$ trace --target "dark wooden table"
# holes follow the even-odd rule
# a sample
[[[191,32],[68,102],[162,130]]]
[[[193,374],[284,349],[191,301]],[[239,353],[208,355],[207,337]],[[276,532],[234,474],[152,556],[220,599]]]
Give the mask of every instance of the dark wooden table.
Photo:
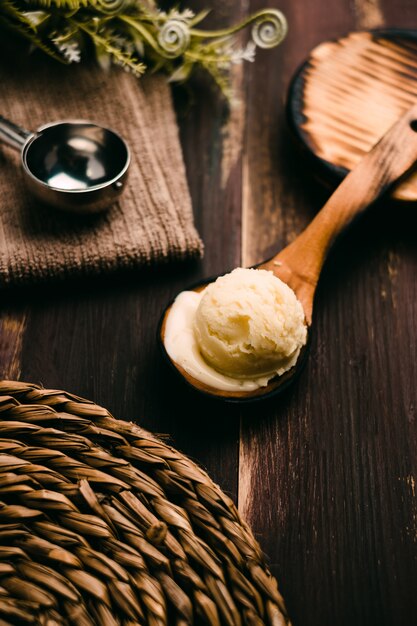
[[[280,7],[289,19],[290,31],[285,44],[277,50],[259,53],[255,64],[236,69],[232,80],[243,105],[227,117],[225,104],[203,84],[194,87],[195,104],[187,110],[183,92],[176,93],[182,140],[197,224],[207,247],[202,264],[155,270],[147,275],[47,289],[36,289],[1,297],[0,374],[72,391],[105,405],[118,417],[134,420],[153,431],[170,434],[175,445],[205,466],[217,482],[235,499],[265,551],[285,597],[294,626],[410,626],[417,623],[417,506],[415,487],[417,456],[417,207],[381,203],[347,234],[328,261],[317,296],[315,331],[308,365],[298,382],[281,398],[241,409],[208,401],[181,387],[162,363],[155,339],[157,321],[165,303],[180,289],[199,278],[258,262],[293,239],[323,203],[328,192],[313,179],[291,141],[284,118],[284,102],[290,76],[314,45],[357,28],[385,26],[417,27],[417,0],[282,0],[278,2],[217,0],[211,3],[189,2],[194,7],[210,4],[216,9],[212,24],[225,24],[267,4]]]

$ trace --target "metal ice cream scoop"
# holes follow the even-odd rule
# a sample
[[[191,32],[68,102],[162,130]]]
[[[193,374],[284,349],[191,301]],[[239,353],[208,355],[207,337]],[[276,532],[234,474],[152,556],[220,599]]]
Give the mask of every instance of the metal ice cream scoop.
[[[0,140],[21,151],[21,161],[26,182],[31,193],[42,202],[57,208],[77,213],[95,213],[103,210],[113,203],[124,190],[130,162],[130,151],[125,141],[114,131],[84,120],[65,120],[43,125],[34,132],[26,130],[0,116]]]

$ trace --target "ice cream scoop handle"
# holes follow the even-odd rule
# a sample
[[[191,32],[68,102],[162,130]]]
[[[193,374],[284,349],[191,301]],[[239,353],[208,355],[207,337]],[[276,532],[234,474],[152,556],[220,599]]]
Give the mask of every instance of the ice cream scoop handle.
[[[275,257],[261,266],[270,269],[293,289],[304,306],[307,321],[311,324],[311,319],[314,294],[321,270],[329,249],[337,237],[355,217],[359,215],[405,174],[410,170],[417,160],[417,104],[410,108],[362,159],[356,167],[349,173],[309,225],[294,242],[285,248]]]
[[[0,141],[1,141],[16,149],[21,150],[23,146],[32,133],[18,126],[12,122],[6,119],[0,115]]]

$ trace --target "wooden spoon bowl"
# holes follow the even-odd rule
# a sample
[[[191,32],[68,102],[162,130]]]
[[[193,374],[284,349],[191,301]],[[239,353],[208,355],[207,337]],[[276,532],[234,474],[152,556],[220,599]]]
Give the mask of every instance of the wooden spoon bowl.
[[[166,325],[174,300],[166,307],[161,317],[158,328],[158,340],[161,347],[163,356],[167,362],[182,378],[189,386],[206,395],[219,398],[231,402],[247,402],[259,400],[275,394],[279,390],[281,392],[290,385],[302,370],[302,366],[306,361],[306,356],[308,352],[310,332],[308,335],[307,343],[301,350],[295,366],[280,376],[276,376],[270,380],[267,387],[261,387],[251,391],[232,391],[215,389],[189,374],[184,368],[170,357],[165,347],[165,337]],[[216,276],[186,288],[189,291],[201,292],[211,283],[215,281],[218,277]],[[256,266],[256,269],[267,269],[264,264]]]
[[[417,159],[417,104],[406,112],[362,159],[356,167],[349,173],[309,225],[294,241],[271,259],[261,264],[257,268],[271,271],[294,291],[304,310],[306,326],[310,335],[312,321],[314,297],[320,274],[328,252],[340,233],[359,215],[405,175],[410,171]],[[158,332],[160,341],[166,355],[176,370],[187,383],[199,391],[224,400],[239,402],[264,398],[283,391],[294,380],[305,360],[307,349],[303,349],[294,367],[281,376],[276,376],[265,386],[252,391],[224,391],[209,386],[196,379],[170,358],[164,347],[166,325],[172,302],[163,313]],[[214,278],[191,288],[195,291],[202,291]]]

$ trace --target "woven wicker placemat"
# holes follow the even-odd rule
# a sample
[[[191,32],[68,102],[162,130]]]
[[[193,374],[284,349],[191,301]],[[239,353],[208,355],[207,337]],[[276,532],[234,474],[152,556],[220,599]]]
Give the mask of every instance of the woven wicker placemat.
[[[36,385],[12,381],[0,381],[0,624],[73,624],[77,626],[181,626],[206,624],[212,626],[289,626],[286,610],[275,579],[270,574],[259,546],[229,497],[191,460],[135,424],[115,419],[103,407],[62,391],[43,389]]]
[[[135,267],[159,261],[197,256],[202,253],[202,245],[193,224],[192,209],[169,87],[164,77],[147,77],[139,80],[118,68],[107,73],[91,67],[63,66],[40,55],[25,57],[15,54],[9,63],[10,52],[2,50],[0,67],[1,115],[32,131],[46,122],[71,118],[84,118],[115,129],[127,140],[132,151],[132,163],[128,184],[122,199],[105,214],[85,217],[64,214],[39,205],[27,194],[19,164],[19,155],[10,148],[0,144],[0,285],[38,281],[73,275],[99,273],[124,267]]]

